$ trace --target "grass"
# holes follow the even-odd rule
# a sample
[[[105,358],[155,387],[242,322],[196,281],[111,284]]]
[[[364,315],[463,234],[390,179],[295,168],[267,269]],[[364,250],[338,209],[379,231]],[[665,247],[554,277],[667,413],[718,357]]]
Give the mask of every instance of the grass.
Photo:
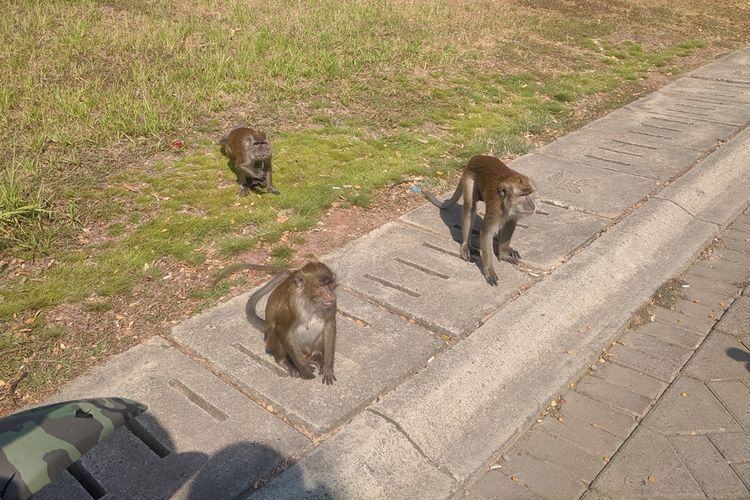
[[[655,76],[678,73],[685,57],[707,57],[739,46],[750,39],[750,16],[736,16],[744,2],[624,0],[581,7],[569,2],[405,2],[397,0],[279,2],[210,1],[32,2],[3,2],[5,15],[0,19],[0,224],[0,324],[8,331],[0,337],[0,350],[13,354],[0,357],[0,380],[10,380],[33,351],[52,353],[55,335],[70,337],[79,354],[59,351],[55,356],[67,359],[63,375],[73,373],[84,355],[98,356],[129,341],[104,335],[95,341],[73,326],[68,333],[44,335],[24,322],[32,318],[37,322],[67,306],[88,318],[116,318],[129,303],[138,303],[150,283],[169,283],[176,269],[188,274],[265,246],[273,263],[289,266],[304,231],[314,228],[331,205],[370,207],[378,191],[415,175],[434,182],[477,152],[489,152],[505,157],[517,156],[623,100],[622,94]],[[238,197],[236,183],[214,141],[235,123],[251,123],[269,131],[274,147],[274,180],[283,195]],[[178,293],[203,301],[196,308],[205,307],[219,293],[195,291],[196,284]],[[28,365],[39,369],[39,386],[52,375],[47,363]],[[158,303],[173,300],[156,292],[148,299]]]

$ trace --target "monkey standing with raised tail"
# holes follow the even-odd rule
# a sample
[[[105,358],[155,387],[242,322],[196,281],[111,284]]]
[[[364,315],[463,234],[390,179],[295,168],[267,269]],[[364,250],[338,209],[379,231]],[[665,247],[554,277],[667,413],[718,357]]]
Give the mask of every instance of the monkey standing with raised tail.
[[[318,262],[309,262],[299,269],[279,274],[249,297],[246,306],[246,317],[253,326],[265,332],[266,352],[273,355],[277,363],[285,369],[290,376],[308,379],[314,378],[313,368],[317,368],[324,384],[329,385],[335,381],[334,362],[336,335],[336,279],[334,273],[325,264]],[[271,290],[265,309],[265,321],[256,314],[257,302]]]
[[[476,201],[485,201],[485,214],[480,232],[480,256],[485,277],[489,284],[496,286],[498,281],[492,258],[494,236],[499,233],[498,260],[505,260],[516,265],[520,258],[519,252],[509,246],[518,219],[524,216],[533,214],[536,209],[532,195],[536,191],[533,182],[525,175],[511,169],[495,156],[476,155],[470,159],[463,171],[460,181],[452,197],[442,203],[429,191],[423,190],[424,195],[429,201],[442,210],[452,207],[463,194],[462,221],[462,241],[459,253],[464,260],[470,261],[470,242],[472,226],[477,210]]]
[[[250,190],[258,190],[265,187],[268,192],[277,195],[281,193],[273,187],[272,176],[272,149],[265,132],[242,126],[232,130],[225,136],[220,139],[221,152],[229,159],[229,166],[236,175],[240,188],[239,195],[245,195]]]

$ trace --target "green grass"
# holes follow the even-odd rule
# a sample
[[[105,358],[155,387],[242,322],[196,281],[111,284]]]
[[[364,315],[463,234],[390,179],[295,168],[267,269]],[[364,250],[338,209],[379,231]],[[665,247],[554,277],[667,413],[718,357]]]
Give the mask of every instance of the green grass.
[[[163,277],[155,263],[165,257],[186,266],[197,266],[216,254],[224,259],[267,244],[274,262],[288,266],[301,232],[314,227],[331,204],[370,206],[377,191],[411,176],[423,176],[431,183],[439,173],[455,170],[471,155],[482,152],[508,157],[527,153],[542,139],[576,125],[575,106],[596,93],[601,106],[622,101],[613,94],[654,72],[673,73],[682,58],[704,49],[727,50],[750,40],[750,19],[735,16],[742,2],[628,0],[584,9],[551,0],[527,4],[499,2],[281,1],[155,2],[135,0],[107,3],[90,0],[37,2],[5,2],[0,21],[0,207],[0,252],[24,259],[49,256],[55,263],[28,276],[4,274],[0,288],[0,322],[9,323],[30,313],[63,303],[81,304],[88,313],[106,313],[112,302],[85,302],[92,295],[109,298],[131,295],[140,283]],[[237,185],[214,141],[230,126],[244,121],[266,128],[274,144],[274,181],[282,195],[237,197]],[[178,150],[172,146],[177,139],[186,145]]]

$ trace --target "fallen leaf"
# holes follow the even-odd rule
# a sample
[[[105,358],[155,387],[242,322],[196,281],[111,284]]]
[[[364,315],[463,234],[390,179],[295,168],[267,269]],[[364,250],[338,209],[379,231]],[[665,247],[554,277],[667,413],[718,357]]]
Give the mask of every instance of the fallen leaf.
[[[550,403],[550,406],[554,408],[555,407],[557,406],[557,402],[556,400],[552,400]]]
[[[443,334],[440,336],[442,340],[446,341],[446,342],[451,340],[451,336],[444,334]]]
[[[274,410],[273,406],[269,404],[269,405],[266,406],[266,409],[271,412],[275,411]]]
[[[0,388],[4,387],[6,384],[6,382],[4,380],[0,379]]]
[[[610,459],[611,458],[607,456],[603,456],[605,457],[602,457],[602,460],[607,463],[609,463]]]
[[[648,477],[648,480],[651,482],[655,482],[656,479],[654,475],[652,474],[651,473]]]
[[[686,392],[682,392],[681,391],[680,396],[685,397],[689,396],[688,395],[688,393]]]
[[[599,424],[595,423],[594,424],[593,422],[589,424],[594,428],[598,428],[599,426]]]
[[[514,475],[511,475],[510,478],[512,481],[517,481],[519,480],[518,476]]]

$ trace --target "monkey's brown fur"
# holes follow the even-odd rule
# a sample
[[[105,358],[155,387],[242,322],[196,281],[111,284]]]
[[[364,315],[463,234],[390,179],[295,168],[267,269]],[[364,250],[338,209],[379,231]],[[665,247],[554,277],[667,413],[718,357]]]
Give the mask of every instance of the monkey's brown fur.
[[[314,378],[313,366],[317,367],[324,384],[332,384],[336,379],[334,372],[334,363],[336,332],[336,298],[334,292],[336,285],[335,275],[325,264],[318,262],[311,262],[299,269],[278,275],[249,298],[246,305],[246,315],[249,322],[260,330],[265,332],[266,352],[273,355],[277,363],[283,367],[291,376],[309,379]],[[257,302],[273,288],[266,305],[266,317],[265,321],[256,314]]]
[[[274,194],[281,194],[273,185],[272,178],[272,148],[265,132],[246,127],[237,127],[220,139],[221,151],[229,160],[229,165],[235,174],[240,185],[240,195],[244,195],[250,190],[256,190],[266,186],[267,191]]]
[[[527,176],[509,168],[499,159],[492,156],[478,155],[471,158],[464,169],[459,183],[452,197],[444,202],[438,201],[433,194],[426,190],[422,191],[428,200],[441,209],[449,209],[463,194],[461,258],[470,261],[470,240],[473,221],[477,210],[476,201],[485,201],[485,214],[480,233],[480,255],[486,280],[495,287],[499,281],[493,265],[493,238],[499,231],[498,259],[517,264],[521,254],[509,246],[518,218],[535,213],[535,206],[532,195],[535,190],[533,183]]]

